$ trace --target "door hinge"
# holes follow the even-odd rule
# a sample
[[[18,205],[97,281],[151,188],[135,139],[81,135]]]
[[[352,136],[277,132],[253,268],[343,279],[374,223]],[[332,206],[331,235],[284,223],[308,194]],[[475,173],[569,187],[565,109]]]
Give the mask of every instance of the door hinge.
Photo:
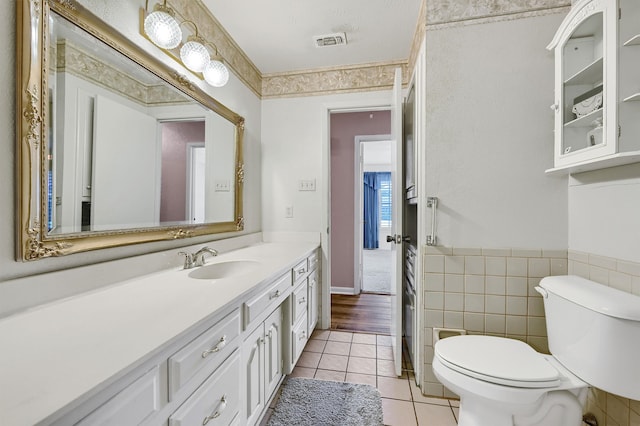
[[[619,9],[619,20],[621,20],[622,16],[622,12],[620,7]]]

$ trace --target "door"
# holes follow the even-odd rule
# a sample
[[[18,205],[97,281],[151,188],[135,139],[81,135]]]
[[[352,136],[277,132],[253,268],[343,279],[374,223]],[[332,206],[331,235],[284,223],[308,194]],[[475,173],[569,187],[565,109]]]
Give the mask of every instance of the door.
[[[243,362],[243,373],[245,380],[244,387],[245,391],[244,410],[246,425],[251,425],[256,422],[264,407],[264,338],[264,326],[262,323],[245,341],[242,348]]]
[[[265,401],[269,398],[275,390],[280,382],[282,375],[282,361],[283,357],[282,350],[282,335],[281,330],[282,322],[281,307],[278,307],[265,322]]]
[[[389,239],[392,240],[391,248],[392,252],[391,273],[391,328],[392,349],[396,374],[401,376],[402,358],[402,268],[403,263],[402,234],[403,227],[402,220],[403,192],[402,153],[402,96],[401,92],[402,84],[401,69],[397,68],[395,72],[393,95],[391,102],[391,119],[392,163],[396,165],[395,169],[392,173],[392,234]]]

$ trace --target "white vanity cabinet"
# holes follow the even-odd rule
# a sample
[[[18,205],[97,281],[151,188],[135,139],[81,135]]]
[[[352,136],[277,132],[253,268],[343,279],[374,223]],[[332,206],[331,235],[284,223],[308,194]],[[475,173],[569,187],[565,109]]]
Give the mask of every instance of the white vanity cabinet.
[[[554,167],[546,173],[574,173],[625,164],[640,161],[640,3],[635,0],[581,0],[574,5],[558,30],[553,40],[547,48],[555,51],[555,100],[552,106],[555,115],[554,136]]]
[[[245,391],[243,399],[243,417],[246,425],[252,425],[256,423],[262,414],[267,402],[279,384],[283,374],[283,361],[282,350],[283,346],[282,321],[282,310],[279,306],[268,318],[251,332],[242,345],[242,364],[243,370],[241,374],[243,387]]]

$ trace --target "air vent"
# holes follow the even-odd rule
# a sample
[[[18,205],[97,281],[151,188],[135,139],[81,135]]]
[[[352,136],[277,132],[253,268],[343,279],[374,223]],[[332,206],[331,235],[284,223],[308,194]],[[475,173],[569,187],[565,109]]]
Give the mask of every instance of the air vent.
[[[345,45],[347,44],[347,39],[345,33],[336,33],[332,34],[319,36],[314,36],[315,47],[327,47]]]

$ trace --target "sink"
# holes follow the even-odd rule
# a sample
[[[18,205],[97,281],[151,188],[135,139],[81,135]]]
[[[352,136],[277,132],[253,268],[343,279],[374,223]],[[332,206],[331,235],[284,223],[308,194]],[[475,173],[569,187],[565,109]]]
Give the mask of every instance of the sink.
[[[217,279],[228,278],[249,273],[256,269],[260,264],[260,262],[249,260],[231,260],[221,262],[213,263],[199,267],[188,274],[189,277],[197,279]]]

